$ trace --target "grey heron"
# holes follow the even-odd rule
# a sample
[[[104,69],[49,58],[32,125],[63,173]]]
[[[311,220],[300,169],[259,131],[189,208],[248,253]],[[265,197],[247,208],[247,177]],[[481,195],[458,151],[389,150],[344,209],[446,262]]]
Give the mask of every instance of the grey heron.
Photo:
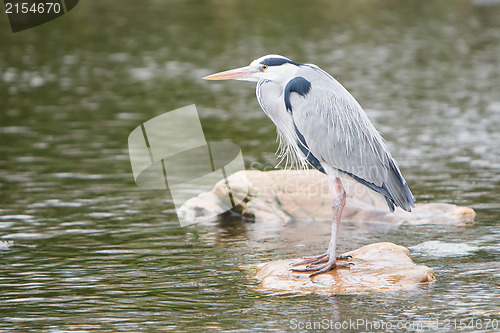
[[[297,265],[309,264],[303,268],[291,268],[295,272],[312,272],[311,277],[331,270],[337,267],[348,267],[349,263],[336,261],[348,258],[336,256],[337,234],[341,217],[346,201],[346,194],[339,175],[343,174],[351,177],[384,197],[391,212],[397,206],[407,211],[414,207],[415,199],[381,135],[375,128],[362,108],[350,93],[335,79],[316,65],[299,63],[279,55],[266,55],[251,62],[249,66],[234,69],[206,76],[205,80],[224,80],[231,79],[257,82],[256,93],[259,104],[266,114],[276,125],[282,154],[299,168],[308,164],[329,176],[333,216],[331,237],[327,252],[321,255],[303,258]]]

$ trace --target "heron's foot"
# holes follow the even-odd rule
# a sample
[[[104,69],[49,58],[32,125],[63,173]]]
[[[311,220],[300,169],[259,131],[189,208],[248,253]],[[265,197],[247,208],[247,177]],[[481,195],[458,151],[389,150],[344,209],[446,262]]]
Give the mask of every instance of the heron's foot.
[[[349,263],[341,262],[343,263],[338,263],[335,261],[331,262],[327,262],[327,263],[323,265],[311,264],[308,265],[304,268],[292,268],[289,270],[296,272],[315,272],[309,275],[310,278],[320,274],[325,273],[336,268],[348,268],[351,266],[349,265],[354,265],[354,263],[348,262]]]
[[[302,258],[303,260],[299,262],[289,264],[292,266],[297,266],[306,264],[310,264],[307,266],[315,265],[323,263],[328,262],[330,257],[328,253],[326,253],[321,255],[309,257],[304,257]],[[346,260],[350,258],[352,258],[352,256],[348,255],[346,256],[340,256],[336,257],[336,260]]]

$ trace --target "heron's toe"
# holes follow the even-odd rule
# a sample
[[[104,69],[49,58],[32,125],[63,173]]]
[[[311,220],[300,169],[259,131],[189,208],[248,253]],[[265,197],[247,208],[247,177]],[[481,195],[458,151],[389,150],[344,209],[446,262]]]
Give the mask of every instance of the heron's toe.
[[[291,266],[298,266],[306,264],[316,264],[324,262],[327,262],[329,259],[329,255],[326,253],[324,254],[316,256],[306,257],[301,258],[304,259],[300,262],[290,263]]]

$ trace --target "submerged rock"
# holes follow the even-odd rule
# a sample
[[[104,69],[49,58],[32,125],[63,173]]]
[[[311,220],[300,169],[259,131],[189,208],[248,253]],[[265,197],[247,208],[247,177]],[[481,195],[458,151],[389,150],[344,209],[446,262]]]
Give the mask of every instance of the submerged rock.
[[[355,263],[348,268],[340,268],[309,278],[309,273],[302,273],[290,271],[290,264],[301,259],[285,260],[280,260],[262,264],[256,266],[257,271],[254,277],[260,280],[260,289],[276,292],[305,293],[311,293],[327,295],[338,294],[349,294],[413,288],[423,283],[428,283],[436,280],[433,270],[429,267],[413,263],[408,249],[392,243],[382,242],[364,246],[359,249],[343,254],[353,256],[349,261]]]
[[[237,172],[229,177],[233,197],[247,197],[242,203],[235,207],[227,207],[228,188],[224,180],[219,182],[210,192],[206,192],[185,202],[178,212],[185,218],[202,214],[214,215],[218,212],[230,209],[256,221],[280,221],[287,222],[291,220],[331,220],[331,198],[327,176],[315,170],[280,170],[264,172],[253,170]],[[398,209],[394,213],[390,212],[385,201],[382,196],[370,190],[363,185],[346,176],[342,180],[348,196],[342,220],[361,221],[380,221],[398,224],[417,224],[442,223],[453,224],[473,221],[476,213],[471,208],[441,203],[431,203],[417,204],[411,213]]]
[[[475,252],[481,249],[477,246],[472,246],[468,244],[464,243],[449,243],[435,240],[433,241],[427,241],[411,247],[412,251],[417,252],[426,256],[443,257],[455,257],[471,255]]]

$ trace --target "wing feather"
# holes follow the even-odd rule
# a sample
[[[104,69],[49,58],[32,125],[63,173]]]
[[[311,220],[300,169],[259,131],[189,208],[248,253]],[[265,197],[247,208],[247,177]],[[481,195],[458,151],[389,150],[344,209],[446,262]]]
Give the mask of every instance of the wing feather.
[[[305,96],[295,93],[289,95],[292,112],[292,116],[294,125],[307,142],[309,150],[319,161],[327,164],[331,167],[347,174],[376,191],[384,195],[387,199],[389,207],[393,210],[395,205],[409,211],[414,205],[415,200],[395,161],[392,157],[381,135],[375,128],[359,104],[343,86],[327,73],[313,65],[302,65],[296,75],[311,81],[311,88]]]

